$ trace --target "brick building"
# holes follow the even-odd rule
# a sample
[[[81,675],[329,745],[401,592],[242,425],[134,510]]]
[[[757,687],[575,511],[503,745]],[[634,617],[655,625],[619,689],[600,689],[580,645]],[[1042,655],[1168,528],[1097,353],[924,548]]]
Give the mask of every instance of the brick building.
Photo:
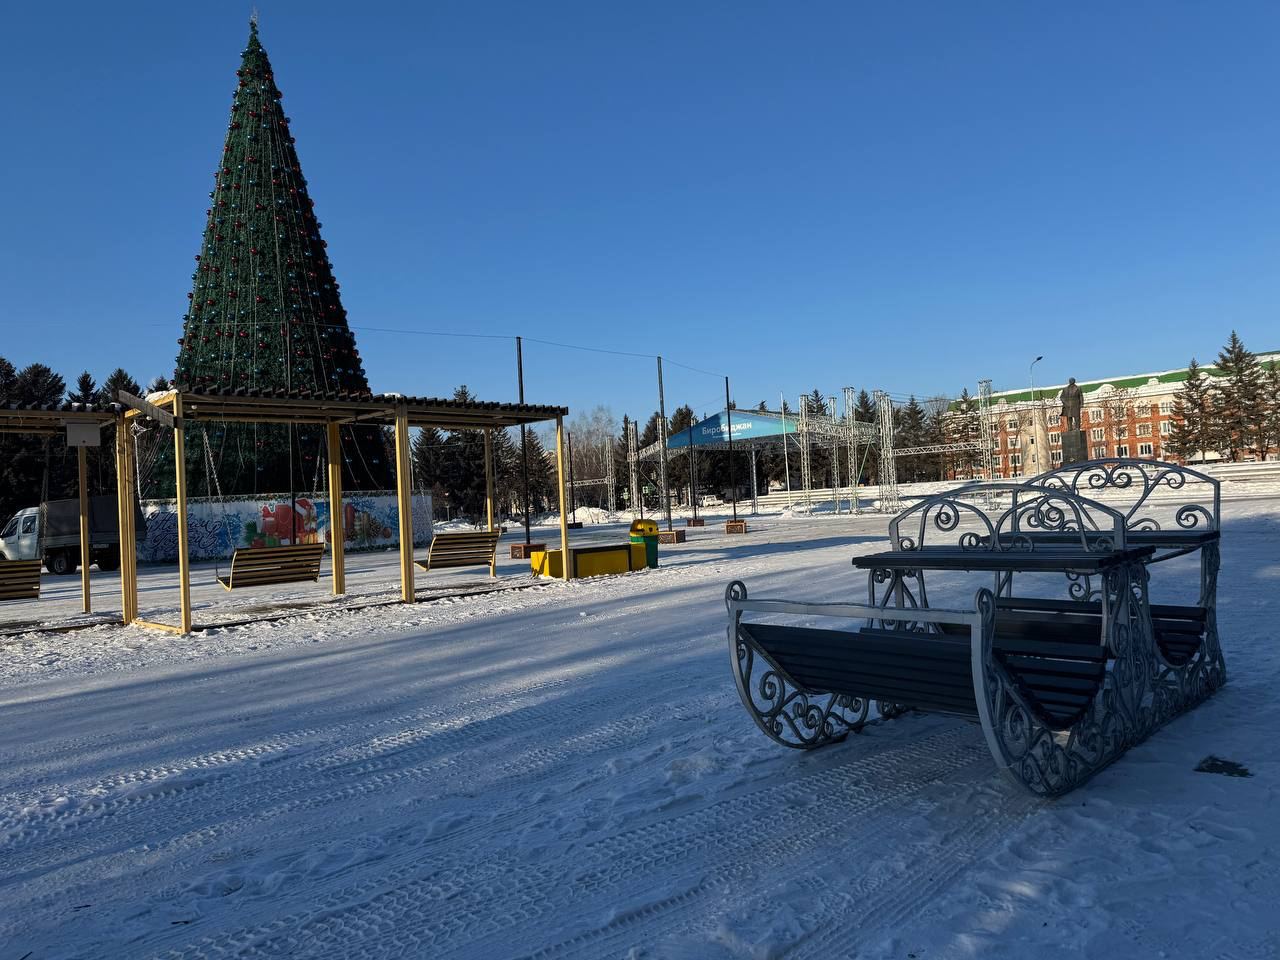
[[[1175,400],[1188,371],[1183,369],[1077,383],[1083,394],[1080,428],[1085,432],[1088,458],[1129,457],[1176,460],[1165,448],[1173,429]],[[1032,476],[1062,464],[1062,453],[1061,384],[1030,390],[1003,391],[992,393],[993,465],[996,477],[1005,479]],[[957,463],[951,471],[952,480],[982,477],[981,457],[975,455],[971,464]],[[1217,367],[1205,366],[1200,369],[1211,381],[1221,374]],[[1280,353],[1258,354],[1260,364],[1280,360]],[[1215,451],[1208,451],[1207,461],[1220,458]]]

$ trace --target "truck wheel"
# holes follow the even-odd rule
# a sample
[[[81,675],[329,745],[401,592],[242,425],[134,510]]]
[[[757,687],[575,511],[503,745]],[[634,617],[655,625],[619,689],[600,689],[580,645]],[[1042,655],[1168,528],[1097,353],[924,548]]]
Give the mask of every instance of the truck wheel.
[[[50,554],[46,557],[45,564],[48,571],[56,575],[69,575],[75,572],[78,565],[72,555],[65,551],[58,551]]]
[[[98,568],[102,571],[114,571],[118,569],[120,565],[120,558],[117,550],[105,550],[96,555],[96,561]]]

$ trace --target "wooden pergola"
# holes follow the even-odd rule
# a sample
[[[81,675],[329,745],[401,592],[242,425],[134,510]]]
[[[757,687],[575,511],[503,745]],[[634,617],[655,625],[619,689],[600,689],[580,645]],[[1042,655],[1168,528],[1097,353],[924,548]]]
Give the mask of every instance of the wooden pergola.
[[[70,441],[77,427],[86,427],[100,434],[103,427],[113,422],[123,423],[123,407],[116,403],[96,404],[61,402],[49,404],[30,404],[14,403],[0,407],[0,434],[51,437],[64,436]],[[84,613],[91,613],[90,576],[91,554],[87,481],[87,454],[85,445],[76,444],[78,464],[79,529],[81,569],[82,607]],[[133,519],[130,503],[120,495],[125,486],[117,481],[117,501],[122,520],[126,512]],[[126,560],[122,549],[120,567],[123,579]],[[119,467],[120,436],[117,430],[117,467]]]
[[[399,527],[401,600],[407,604],[415,601],[409,429],[416,427],[434,427],[447,430],[472,429],[484,432],[487,525],[494,530],[494,480],[492,442],[493,430],[555,420],[556,430],[556,459],[560,520],[561,549],[568,555],[563,423],[568,408],[528,404],[460,401],[389,394],[314,393],[259,390],[212,391],[199,388],[179,388],[144,401],[122,394],[117,397],[129,408],[121,415],[122,423],[137,417],[148,417],[174,429],[175,479],[180,591],[180,622],[175,625],[139,620],[133,513],[121,500],[121,566],[125,621],[185,634],[192,629],[185,448],[185,426],[191,422],[227,422],[323,426],[327,436],[332,593],[345,594],[344,542],[345,536],[342,502],[342,462],[339,429],[344,425],[373,425],[393,428]],[[122,490],[132,489],[133,438],[129,430],[118,430],[117,465],[130,482],[118,484]]]

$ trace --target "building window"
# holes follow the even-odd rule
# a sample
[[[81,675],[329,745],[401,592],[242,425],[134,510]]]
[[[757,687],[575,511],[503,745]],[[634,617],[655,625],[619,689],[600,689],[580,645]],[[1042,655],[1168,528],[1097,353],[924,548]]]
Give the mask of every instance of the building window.
[[[1012,453],[1009,458],[1011,467],[1018,468],[1021,466],[1021,455],[1017,453]]]
[[[1048,418],[1048,426],[1053,427],[1057,427],[1061,426],[1061,418],[1060,414],[1051,414]]]
[[[1164,400],[1159,402],[1159,411],[1161,415],[1169,416],[1173,411],[1173,400]]]
[[[1136,406],[1136,415],[1143,418],[1151,416],[1152,406],[1150,403],[1143,403]]]
[[[1001,455],[995,455],[993,458],[993,467],[997,469],[1001,469],[1003,464],[1003,459]]]
[[[1011,449],[1018,449],[1020,444],[1019,438],[1016,434],[1012,436],[1008,437],[1008,447]]]
[[[1137,436],[1142,437],[1148,437],[1152,435],[1152,425],[1148,423],[1145,423],[1137,425]]]
[[[1126,444],[1117,445],[1116,452],[1116,457],[1129,457],[1129,446]]]
[[[1049,441],[1051,446],[1061,446],[1062,442],[1062,433],[1051,433],[1049,436]]]
[[[1055,465],[1061,465],[1063,461],[1063,452],[1060,450],[1056,450],[1051,452],[1051,462]]]
[[[1105,445],[1097,445],[1093,447],[1093,453],[1092,455],[1094,459],[1100,459],[1105,458],[1107,454]]]
[[[1140,443],[1138,449],[1140,456],[1149,457],[1154,456],[1153,444],[1149,442],[1145,443]]]
[[[1160,423],[1160,434],[1163,436],[1169,436],[1172,432],[1172,422],[1167,420]]]
[[[1099,441],[1104,440],[1105,436],[1104,428],[1098,427],[1091,429],[1091,439],[1094,441]]]
[[[1019,423],[1017,419],[1010,419],[1006,421],[1006,429],[1009,431],[1017,431],[1019,428]]]
[[[1118,426],[1116,429],[1116,439],[1127,439],[1127,426]]]
[[[1096,423],[1104,421],[1104,411],[1100,408],[1089,408],[1089,422]]]

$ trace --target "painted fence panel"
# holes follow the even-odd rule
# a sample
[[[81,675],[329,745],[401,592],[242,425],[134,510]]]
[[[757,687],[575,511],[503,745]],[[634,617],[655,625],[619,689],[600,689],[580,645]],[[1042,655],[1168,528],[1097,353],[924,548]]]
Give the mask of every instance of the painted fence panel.
[[[297,495],[292,512],[290,498],[273,496],[225,501],[195,500],[188,502],[188,534],[192,560],[227,559],[235,548],[328,541],[330,524],[329,503],[323,496]],[[398,505],[393,493],[352,494],[343,497],[345,543],[348,551],[398,546]],[[142,501],[147,539],[138,543],[138,557],[141,562],[177,561],[177,525],[176,504],[172,501]],[[413,495],[414,542],[418,546],[427,546],[432,536],[432,499],[429,493]],[[292,531],[289,518],[293,512]]]

